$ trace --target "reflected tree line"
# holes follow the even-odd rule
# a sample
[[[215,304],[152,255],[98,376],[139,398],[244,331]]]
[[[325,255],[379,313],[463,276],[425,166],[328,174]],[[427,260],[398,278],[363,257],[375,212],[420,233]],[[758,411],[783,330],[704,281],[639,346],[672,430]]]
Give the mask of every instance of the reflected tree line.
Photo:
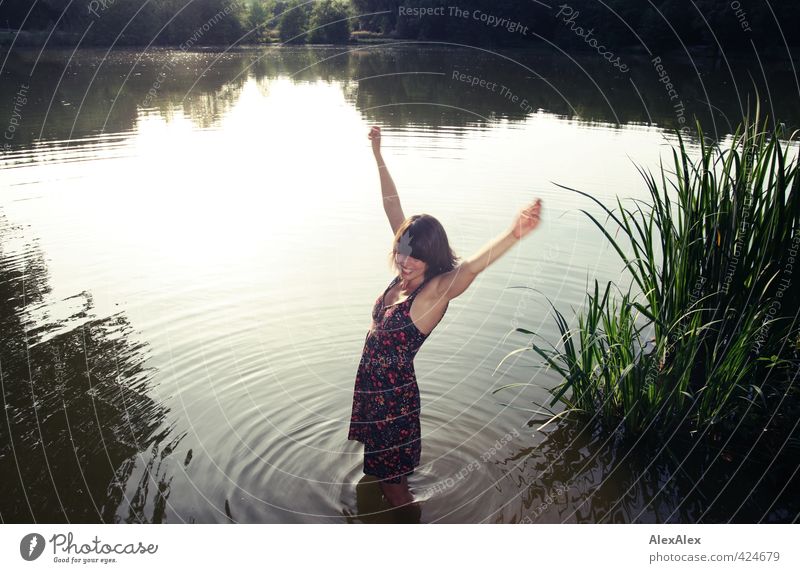
[[[43,253],[35,241],[29,245],[19,228],[12,227],[4,216],[0,215],[0,379],[2,383],[3,413],[0,422],[0,476],[5,490],[0,499],[0,519],[3,523],[165,522],[171,481],[169,457],[184,435],[176,436],[166,421],[168,410],[149,396],[153,371],[146,366],[147,347],[137,340],[124,313],[100,318],[93,313],[92,294],[84,292],[62,301],[51,301],[48,272]],[[54,317],[65,308],[73,309],[68,317]],[[14,244],[26,245],[20,249],[8,248]]]
[[[18,124],[6,149],[26,148],[36,140],[75,140],[104,133],[126,133],[134,130],[143,113],[155,113],[169,120],[176,112],[207,128],[234,106],[245,84],[254,79],[266,94],[272,79],[287,78],[299,82],[326,82],[340,85],[346,99],[371,121],[387,125],[487,127],[497,121],[522,122],[540,111],[588,123],[658,125],[667,128],[678,127],[678,115],[648,57],[629,55],[630,74],[622,79],[609,71],[608,62],[591,53],[572,57],[550,51],[510,51],[507,58],[478,48],[448,49],[422,42],[407,46],[309,49],[251,50],[227,54],[160,49],[115,51],[107,58],[104,50],[84,50],[70,62],[71,50],[46,50],[40,58],[36,50],[16,52],[9,56],[0,88],[0,102],[13,103],[21,85],[29,86]],[[692,62],[669,62],[670,75],[685,106],[684,117],[691,126],[695,116],[701,120],[708,135],[725,136],[753,103],[751,79],[761,77],[757,60],[732,70],[712,60],[697,59]],[[793,92],[794,80],[790,65],[771,64],[768,85],[759,85],[763,107],[791,127],[800,125]],[[458,79],[460,73],[506,87],[519,99],[515,102],[494,91]],[[12,110],[0,103],[0,117],[11,118]]]
[[[518,521],[540,523],[792,523],[800,516],[800,503],[793,493],[800,484],[797,466],[800,441],[795,425],[799,413],[795,405],[779,408],[771,424],[776,431],[766,439],[741,438],[738,431],[732,436],[715,433],[703,442],[677,435],[666,441],[654,431],[635,440],[618,431],[609,435],[592,426],[563,420],[548,428],[539,444],[518,451],[499,463],[525,486],[518,510]],[[529,425],[536,428],[543,419]]]

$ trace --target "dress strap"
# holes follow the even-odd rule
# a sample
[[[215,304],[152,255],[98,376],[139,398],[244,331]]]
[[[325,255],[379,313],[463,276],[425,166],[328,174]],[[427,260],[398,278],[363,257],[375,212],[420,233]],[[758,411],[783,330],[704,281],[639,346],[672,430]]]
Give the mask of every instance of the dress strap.
[[[400,282],[402,276],[397,275],[392,281],[386,289],[383,294],[381,298],[381,307],[386,309],[385,301],[385,297],[391,287]],[[394,306],[397,304],[401,304],[413,299],[421,289],[427,282],[427,279],[424,279],[422,283],[401,303],[395,303],[395,305],[389,305]]]
[[[414,297],[422,288],[427,282],[427,279],[424,279],[422,283],[410,294],[408,298]]]

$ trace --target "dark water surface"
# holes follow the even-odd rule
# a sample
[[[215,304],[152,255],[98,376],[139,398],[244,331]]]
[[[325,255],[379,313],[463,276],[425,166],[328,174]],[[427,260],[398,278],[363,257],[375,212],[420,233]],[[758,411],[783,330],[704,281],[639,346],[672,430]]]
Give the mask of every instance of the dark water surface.
[[[696,450],[683,439],[629,446],[573,424],[529,425],[531,401],[542,402],[559,379],[524,352],[497,366],[507,353],[529,342],[516,325],[557,341],[545,295],[563,310],[582,305],[587,281],[619,278],[618,260],[579,209],[592,207],[554,182],[606,197],[643,197],[646,191],[634,165],[655,169],[675,138],[667,130],[696,113],[710,134],[724,140],[752,97],[751,73],[759,81],[763,104],[790,127],[798,125],[797,82],[789,62],[730,61],[664,60],[686,111],[677,111],[648,57],[630,55],[631,74],[620,74],[591,54],[569,56],[541,51],[496,52],[423,44],[413,46],[184,52],[177,50],[14,51],[6,61],[0,86],[0,127],[6,135],[0,162],[0,369],[5,417],[0,422],[1,521],[6,522],[383,522],[401,519],[380,502],[377,485],[362,478],[361,444],[346,441],[354,378],[373,302],[393,277],[385,262],[393,238],[381,207],[378,179],[366,136],[370,124],[383,126],[385,155],[408,214],[426,212],[440,218],[457,253],[467,258],[508,226],[517,210],[537,195],[543,198],[546,212],[542,228],[490,268],[450,308],[415,360],[422,399],[423,463],[409,480],[427,522],[659,522],[792,521],[797,515],[797,441],[743,450],[724,445]],[[514,381],[536,384],[493,394],[491,390]]]

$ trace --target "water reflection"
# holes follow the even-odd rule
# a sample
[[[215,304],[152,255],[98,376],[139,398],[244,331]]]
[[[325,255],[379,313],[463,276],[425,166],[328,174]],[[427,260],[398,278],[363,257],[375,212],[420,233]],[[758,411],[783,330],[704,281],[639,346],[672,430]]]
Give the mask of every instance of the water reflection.
[[[670,438],[645,436],[638,440],[625,439],[617,433],[603,434],[573,422],[563,422],[552,428],[538,446],[520,449],[503,462],[517,468],[522,493],[519,510],[520,521],[536,523],[789,523],[800,513],[800,502],[789,493],[799,485],[796,451],[781,447],[787,436],[797,440],[797,431],[789,424],[767,443],[761,443],[748,454],[752,443],[723,446],[723,436],[717,435],[703,441],[676,436]]]
[[[107,317],[94,316],[92,294],[84,292],[60,301],[49,300],[50,288],[45,256],[36,241],[27,242],[21,230],[0,215],[0,329],[4,336],[0,350],[4,419],[0,425],[0,473],[5,490],[0,503],[0,516],[4,522],[96,522],[101,521],[164,522],[170,481],[166,458],[183,437],[171,437],[172,429],[164,424],[168,411],[148,396],[153,371],[146,366],[147,347],[137,340],[123,312]]]
[[[663,60],[678,91],[680,108],[665,89],[648,57],[629,54],[630,75],[612,75],[605,61],[590,54],[569,55],[554,49],[492,51],[480,48],[455,47],[427,41],[388,47],[241,49],[224,53],[153,49],[143,52],[131,49],[105,50],[53,50],[15,49],[9,56],[0,90],[0,118],[12,116],[10,105],[21,86],[27,86],[28,98],[21,115],[22,124],[8,144],[13,150],[40,140],[79,140],[104,133],[121,134],[135,130],[143,114],[157,114],[169,120],[179,111],[202,129],[211,126],[234,107],[246,82],[254,80],[266,94],[271,80],[288,77],[294,82],[325,82],[337,84],[351,103],[372,121],[394,126],[416,125],[431,128],[481,126],[500,121],[520,122],[540,111],[589,124],[680,126],[681,116],[691,126],[695,115],[704,123],[708,134],[723,137],[734,128],[738,118],[755,104],[753,78],[763,78],[761,65],[768,68],[769,84],[757,83],[763,107],[790,126],[799,126],[793,70],[789,61],[726,60],[705,58]],[[494,89],[471,84],[475,77]]]
[[[519,318],[548,341],[558,339],[542,298],[523,306],[510,285],[533,285],[566,307],[581,305],[587,276],[620,276],[599,235],[577,211],[587,204],[552,187],[551,180],[600,193],[636,194],[642,183],[626,156],[657,166],[664,134],[637,124],[675,120],[665,92],[646,60],[632,70],[635,86],[610,75],[602,61],[529,51],[509,59],[483,51],[420,45],[399,48],[244,50],[230,53],[159,50],[151,52],[79,50],[65,72],[71,52],[14,52],[0,88],[0,106],[7,105],[23,81],[31,85],[11,152],[1,157],[2,209],[19,227],[2,219],[0,281],[3,342],[0,363],[8,423],[0,431],[0,473],[12,491],[0,503],[3,521],[394,522],[557,522],[793,520],[797,502],[788,498],[797,449],[761,448],[741,468],[734,453],[708,453],[684,462],[676,444],[656,456],[661,444],[626,455],[626,444],[585,435],[569,423],[507,443],[484,462],[495,440],[523,426],[527,418],[488,395],[495,384],[532,379],[545,388],[559,381],[522,359],[494,378],[511,320]],[[390,235],[381,213],[364,124],[388,124],[387,142],[410,209],[441,215],[461,254],[476,251],[536,189],[551,207],[552,224],[537,246],[510,254],[460,301],[415,362],[423,387],[423,463],[411,486],[423,503],[418,515],[389,512],[376,485],[361,473],[362,453],[344,442],[355,371],[371,304],[390,278],[380,276]],[[719,130],[740,108],[725,68],[700,61],[704,85],[689,87],[696,73],[689,63],[669,65],[685,97],[713,101]],[[772,62],[770,86],[776,113],[792,122],[799,110],[786,103],[793,89],[781,64]],[[499,93],[453,80],[453,70],[506,86],[538,112],[527,111]],[[729,484],[718,502],[713,478]],[[169,68],[148,101],[165,63]]]
[[[374,476],[364,475],[355,486],[356,504],[356,511],[352,512],[346,507],[341,511],[347,523],[367,523],[371,524],[390,523],[421,523],[422,511],[421,505],[417,503],[397,508],[391,507],[383,496],[378,480]]]

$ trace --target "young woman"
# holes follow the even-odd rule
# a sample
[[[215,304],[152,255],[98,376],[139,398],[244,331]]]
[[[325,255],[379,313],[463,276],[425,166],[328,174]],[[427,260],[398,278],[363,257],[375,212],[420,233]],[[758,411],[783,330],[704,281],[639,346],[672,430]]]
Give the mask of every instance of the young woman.
[[[384,207],[394,234],[391,259],[397,275],[375,303],[372,313],[373,323],[367,335],[356,377],[348,439],[361,441],[364,445],[363,472],[378,477],[384,496],[393,507],[413,502],[406,478],[419,464],[421,451],[420,428],[420,398],[413,365],[414,356],[446,312],[450,300],[462,294],[480,273],[539,225],[542,202],[538,199],[521,210],[511,226],[472,257],[460,263],[450,247],[443,227],[434,217],[424,214],[405,218],[395,186],[383,160],[380,149],[381,136],[380,127],[372,127],[368,135],[379,170]]]

